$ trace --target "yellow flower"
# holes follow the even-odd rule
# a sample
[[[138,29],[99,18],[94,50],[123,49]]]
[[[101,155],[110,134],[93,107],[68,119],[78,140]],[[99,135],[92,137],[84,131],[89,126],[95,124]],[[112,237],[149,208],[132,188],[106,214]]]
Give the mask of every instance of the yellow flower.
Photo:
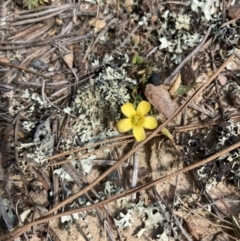
[[[125,103],[121,108],[122,113],[128,118],[126,118],[119,121],[118,120],[117,127],[118,131],[122,133],[130,130],[133,129],[133,134],[136,140],[139,142],[145,139],[146,135],[145,134],[144,128],[151,129],[155,129],[157,126],[157,119],[151,116],[144,116],[150,111],[151,107],[150,103],[146,101],[141,101],[138,105],[136,111],[132,103]]]

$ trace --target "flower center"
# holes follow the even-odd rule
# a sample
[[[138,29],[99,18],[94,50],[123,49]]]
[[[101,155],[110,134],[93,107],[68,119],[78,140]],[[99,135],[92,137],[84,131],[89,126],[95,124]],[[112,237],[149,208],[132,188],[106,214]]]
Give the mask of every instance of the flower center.
[[[142,122],[142,118],[137,115],[136,115],[132,117],[132,123],[135,125],[140,125]]]

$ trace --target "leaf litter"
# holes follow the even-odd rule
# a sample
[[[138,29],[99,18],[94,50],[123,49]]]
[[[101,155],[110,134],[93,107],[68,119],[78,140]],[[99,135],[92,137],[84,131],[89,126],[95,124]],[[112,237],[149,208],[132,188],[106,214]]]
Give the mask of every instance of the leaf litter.
[[[32,9],[26,10],[26,1],[8,1],[2,3],[0,26],[1,30],[0,59],[1,122],[0,169],[1,187],[0,214],[2,226],[0,240],[11,240],[20,237],[29,240],[51,239],[56,240],[139,240],[239,240],[239,235],[239,112],[239,30],[239,4],[235,1],[224,2],[216,0],[192,0],[188,2],[110,1],[43,1],[37,6],[34,1],[28,1]],[[152,114],[158,116],[159,128],[148,136],[146,140],[138,144],[134,142],[131,135],[119,135],[115,123],[121,118],[120,106],[127,102],[138,102],[143,99],[147,100],[153,104]],[[160,125],[168,131],[170,139],[160,135]],[[221,152],[225,153],[207,162],[207,159]],[[174,177],[166,179],[173,173],[179,173]],[[184,167],[190,167],[184,175]],[[138,157],[138,162],[133,156],[134,152]],[[193,167],[206,160],[205,164]],[[156,184],[152,184],[154,180],[159,180]],[[195,99],[188,99],[198,94]]]

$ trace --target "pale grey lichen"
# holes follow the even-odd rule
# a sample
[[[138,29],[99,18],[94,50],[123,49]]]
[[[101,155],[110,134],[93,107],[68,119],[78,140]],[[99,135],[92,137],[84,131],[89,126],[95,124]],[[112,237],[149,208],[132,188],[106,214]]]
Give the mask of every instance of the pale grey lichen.
[[[192,47],[197,43],[199,42],[199,34],[197,33],[191,34],[187,32],[177,33],[177,39],[175,39],[173,40],[170,36],[166,37],[166,36],[159,38],[159,40],[161,43],[162,44],[158,47],[161,49],[168,48],[169,52],[176,52],[177,49],[177,52],[182,52],[183,49],[187,49],[188,47]]]
[[[23,91],[22,96],[23,98],[28,100],[32,100],[36,102],[41,106],[43,105],[43,102],[40,96],[41,95],[39,95],[36,93],[30,93],[28,89],[27,89]]]
[[[176,19],[176,29],[184,29],[189,30],[190,28],[190,20],[191,20],[189,16],[190,15],[183,14],[183,15],[181,14],[180,13]]]
[[[119,220],[114,218],[114,222],[116,226],[117,227],[121,230],[125,229],[123,228],[131,227],[134,220],[132,214],[133,214],[132,210],[127,210],[127,213],[125,214],[121,212],[119,214],[120,217]]]
[[[52,155],[53,148],[54,144],[54,137],[51,132],[50,123],[50,118],[47,118],[46,120],[40,123],[37,127],[34,135],[33,142],[25,143],[20,143],[19,150],[27,150],[26,157],[40,163],[48,156]],[[26,129],[31,130],[34,126],[35,128],[35,122],[26,121],[24,122],[23,123],[23,128]]]
[[[63,112],[69,114],[71,113],[71,108],[69,107],[67,107],[63,109]]]
[[[81,168],[82,168],[84,173],[86,174],[90,174],[92,172],[93,160],[97,159],[96,158],[96,155],[90,155],[90,156],[85,158],[81,158]]]
[[[17,99],[14,92],[12,91],[10,91],[3,94],[3,96],[4,99],[7,99],[8,105],[8,111],[11,116],[13,116],[17,114],[20,110],[24,109],[24,107]]]
[[[52,155],[53,148],[52,150],[53,137],[49,137],[46,139],[42,139],[44,140],[40,142],[36,142],[28,143],[26,144],[32,147],[24,148],[23,148],[24,146],[27,147],[23,144],[21,144],[20,149],[27,149],[26,157],[30,159],[32,159],[36,162],[41,163],[45,160],[46,160],[45,158]]]
[[[144,208],[144,212],[146,213],[146,217],[143,218],[143,221],[145,225],[145,227],[149,227],[159,225],[161,225],[163,221],[163,217],[161,213],[161,209],[158,206],[150,205],[148,207]]]
[[[205,20],[206,22],[210,22],[208,21],[212,20],[214,14],[219,13],[220,3],[220,1],[218,0],[191,0],[191,7],[192,11],[198,12],[200,10],[203,14],[203,20]]]
[[[72,177],[61,167],[62,168],[55,169],[53,172],[53,174],[56,174],[63,180],[69,181],[73,181]]]
[[[156,241],[173,241],[177,240],[175,238],[170,236],[171,234],[169,232],[169,227],[165,227],[163,232],[162,234],[158,234],[156,238],[157,238]]]
[[[124,68],[116,70],[108,65],[95,79],[92,79],[86,84],[79,89],[77,94],[74,100],[72,108],[72,113],[80,118],[73,120],[72,127],[73,132],[75,133],[82,143],[93,142],[108,137],[115,136],[119,134],[116,130],[107,128],[106,121],[113,121],[115,122],[120,119],[120,106],[129,101],[130,100],[129,89],[130,86],[136,83],[135,81],[128,77],[126,72]]]
[[[219,0],[191,0],[189,3],[192,10],[182,7],[178,13],[168,10],[162,10],[161,16],[162,20],[161,25],[159,29],[157,29],[158,39],[160,44],[158,49],[164,49],[169,52],[175,55],[170,59],[177,64],[181,62],[184,56],[182,53],[189,49],[196,46],[201,40],[201,35],[204,36],[204,32],[200,33],[196,33],[190,23],[195,21],[193,12],[195,12],[201,16],[202,20],[202,24],[207,26],[211,23],[216,25],[216,21],[220,21],[220,15],[221,13],[220,8],[220,4]]]
[[[105,198],[108,197],[118,194],[124,191],[124,189],[123,188],[119,186],[115,183],[111,181],[106,181],[104,184],[104,194]]]
[[[35,122],[31,121],[23,121],[22,123],[23,129],[24,129],[30,132],[31,131],[35,128],[36,124]]]
[[[123,229],[131,226],[134,221],[134,218],[140,219],[143,221],[144,225],[136,235],[139,239],[142,236],[145,231],[157,226],[161,226],[164,230],[165,228],[164,219],[162,213],[164,209],[165,215],[164,214],[165,218],[167,214],[166,207],[163,202],[159,202],[158,205],[150,204],[151,205],[146,205],[145,200],[145,192],[140,192],[139,199],[138,203],[135,203],[130,200],[129,196],[116,200],[117,206],[117,207],[121,207],[126,212],[120,212],[120,215],[119,215],[114,219],[115,225],[119,227],[119,229]]]
[[[190,26],[191,16],[189,15],[184,14],[180,13],[177,15],[173,12],[172,13],[168,10],[164,11],[163,17],[165,20],[157,31],[159,38],[159,40],[160,44],[159,49],[166,49],[168,52],[175,53],[174,57],[170,60],[174,60],[175,63],[179,63],[182,59],[183,55],[180,55],[183,51],[193,47],[198,44],[200,40],[200,35],[197,33],[193,33],[193,35],[190,31]],[[175,26],[171,26],[171,21],[175,21]],[[170,25],[171,27],[168,26]]]

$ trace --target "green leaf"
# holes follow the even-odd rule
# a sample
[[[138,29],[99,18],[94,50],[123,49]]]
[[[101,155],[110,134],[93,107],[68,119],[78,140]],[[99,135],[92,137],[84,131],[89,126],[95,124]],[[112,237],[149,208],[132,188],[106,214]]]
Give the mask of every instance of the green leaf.
[[[190,90],[193,88],[190,86],[188,86],[180,85],[176,92],[175,91],[175,95],[181,96],[185,94]]]
[[[161,131],[162,134],[167,137],[171,140],[173,140],[173,136],[172,135],[168,130],[167,128],[162,128]]]
[[[24,6],[25,6],[30,10],[38,7],[40,3],[40,5],[50,2],[48,1],[50,0],[23,0],[23,2]]]
[[[143,63],[144,60],[141,56],[135,55],[132,60],[132,63],[135,64],[139,64]]]
[[[41,5],[49,2],[48,0],[39,0],[39,2]]]
[[[24,6],[25,6],[30,10],[37,7],[38,5],[38,0],[23,0],[23,2]]]

